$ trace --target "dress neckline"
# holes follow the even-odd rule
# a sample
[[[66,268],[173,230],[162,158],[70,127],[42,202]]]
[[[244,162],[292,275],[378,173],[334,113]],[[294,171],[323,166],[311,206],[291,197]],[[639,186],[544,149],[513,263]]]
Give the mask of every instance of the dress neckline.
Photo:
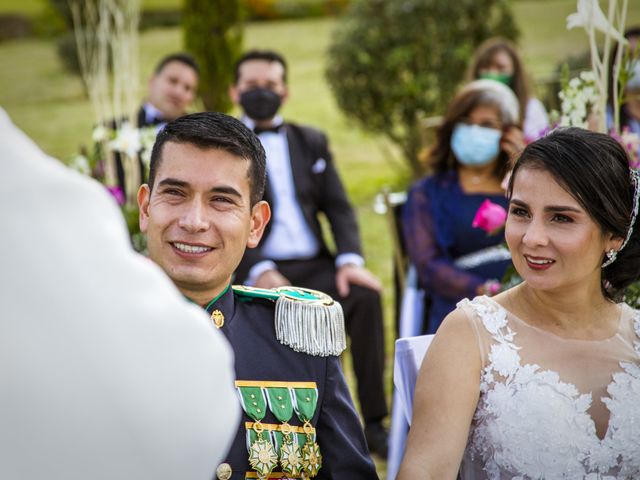
[[[613,334],[607,338],[599,339],[580,339],[563,337],[559,335],[539,327],[530,324],[490,297],[484,295],[483,297],[498,308],[504,311],[504,312],[518,323],[543,335],[551,337],[562,342],[591,344],[609,342],[619,337],[623,326],[623,318],[625,315],[625,311],[632,309],[623,302],[617,304],[620,308],[620,312],[618,316],[617,325]]]

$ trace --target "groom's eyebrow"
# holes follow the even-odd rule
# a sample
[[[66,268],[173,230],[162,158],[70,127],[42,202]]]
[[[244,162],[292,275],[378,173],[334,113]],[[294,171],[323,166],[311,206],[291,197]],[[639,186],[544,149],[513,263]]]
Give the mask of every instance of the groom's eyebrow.
[[[164,179],[158,183],[158,186],[170,186],[183,187],[187,187],[189,186],[188,182],[172,178],[169,177]]]

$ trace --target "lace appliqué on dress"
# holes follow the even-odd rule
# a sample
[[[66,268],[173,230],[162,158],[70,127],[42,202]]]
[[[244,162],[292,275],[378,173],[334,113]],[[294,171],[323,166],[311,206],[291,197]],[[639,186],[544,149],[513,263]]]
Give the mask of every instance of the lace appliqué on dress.
[[[552,479],[620,480],[640,477],[640,409],[638,403],[640,396],[640,365],[621,362],[622,371],[615,373],[607,390],[611,398],[602,398],[611,414],[605,439],[600,440],[596,433],[595,423],[587,411],[592,404],[591,394],[581,394],[574,385],[561,381],[558,374],[534,364],[522,365],[518,347],[514,342],[516,336],[507,323],[507,311],[486,297],[478,297],[472,301],[464,300],[458,305],[471,307],[493,339],[486,366],[483,370],[480,385],[480,397],[470,435],[468,448],[472,458],[478,456],[482,459],[487,478],[494,480],[509,478],[515,480]],[[640,339],[640,314],[636,313],[633,324]],[[634,346],[640,355],[640,340]]]

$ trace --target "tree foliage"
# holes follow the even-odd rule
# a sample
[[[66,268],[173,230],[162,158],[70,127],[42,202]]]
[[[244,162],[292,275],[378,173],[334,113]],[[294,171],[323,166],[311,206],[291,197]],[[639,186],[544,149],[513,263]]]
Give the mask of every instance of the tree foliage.
[[[476,47],[484,40],[495,35],[516,39],[518,32],[507,0],[354,0],[350,9],[338,24],[330,46],[326,75],[340,108],[351,118],[370,131],[383,134],[400,147],[414,174],[419,175],[421,168],[417,157],[421,147],[421,120],[429,116],[441,114],[464,78],[468,63]]]
[[[231,102],[228,96],[228,87],[232,84],[234,63],[241,53],[243,38],[243,8],[241,0],[184,0],[182,23],[185,47],[197,60],[201,69],[199,86],[200,94],[206,109],[212,111],[228,112],[231,107]]]

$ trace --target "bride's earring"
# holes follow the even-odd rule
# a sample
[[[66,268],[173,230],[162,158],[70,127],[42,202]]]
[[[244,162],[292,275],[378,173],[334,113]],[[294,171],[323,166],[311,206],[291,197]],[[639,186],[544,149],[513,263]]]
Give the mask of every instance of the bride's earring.
[[[610,265],[616,260],[618,252],[614,249],[613,248],[609,250],[606,253],[607,260],[602,264],[602,268],[606,267]]]

